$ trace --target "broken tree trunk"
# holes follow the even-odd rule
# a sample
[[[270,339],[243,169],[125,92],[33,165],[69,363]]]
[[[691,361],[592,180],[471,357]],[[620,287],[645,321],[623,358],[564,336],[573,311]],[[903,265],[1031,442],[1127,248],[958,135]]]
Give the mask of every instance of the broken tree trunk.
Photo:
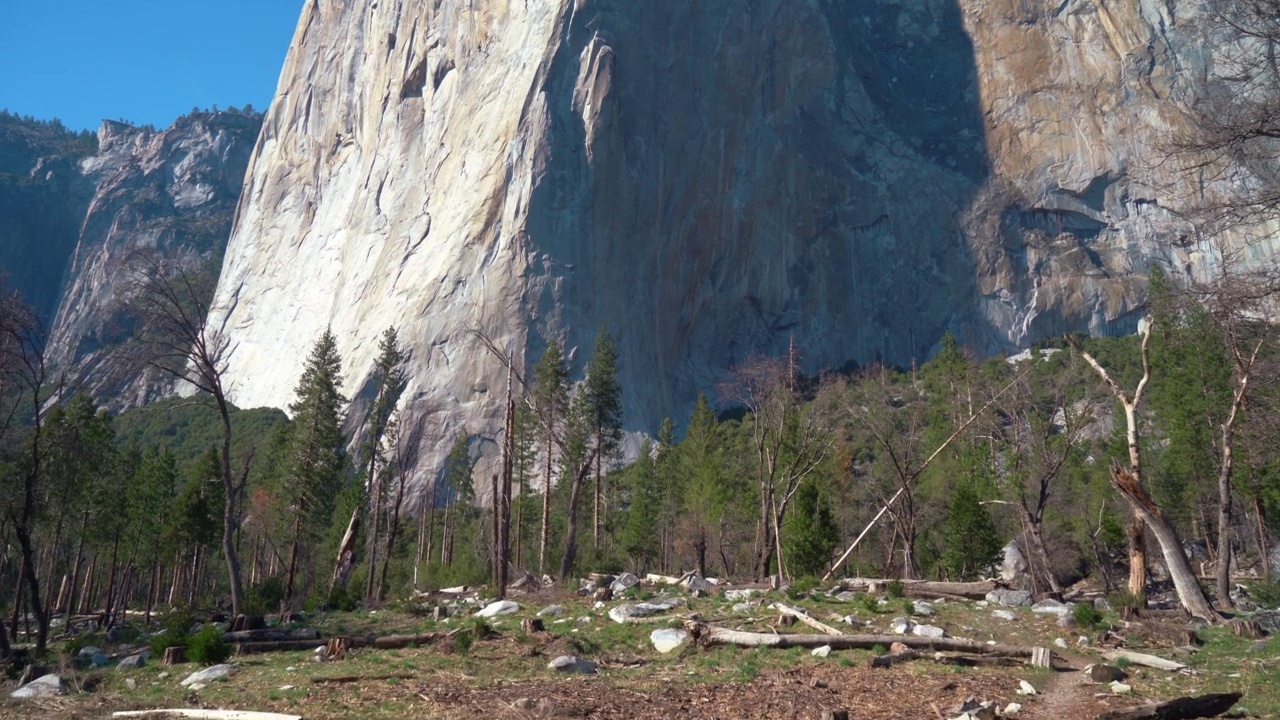
[[[773,607],[780,613],[786,616],[792,617],[804,624],[828,635],[839,636],[844,635],[843,631],[823,623],[811,617],[803,611],[789,607],[780,603],[774,603]]]
[[[1177,671],[1187,668],[1185,664],[1142,653],[1120,650],[1101,653],[1103,657],[1111,661],[1123,660],[1131,664],[1169,671]]]
[[[1150,498],[1136,476],[1129,470],[1114,464],[1111,472],[1112,484],[1151,530],[1160,546],[1181,605],[1193,616],[1212,624],[1220,623],[1222,618],[1211,606],[1192,569],[1175,530],[1164,516],[1162,511]]]
[[[976,600],[983,600],[988,593],[999,587],[993,579],[969,582],[919,581],[901,581],[904,594],[908,596],[956,598]],[[843,581],[840,586],[852,589],[862,589],[883,588],[896,581],[888,579],[875,579],[857,578]]]
[[[689,622],[686,627],[694,638],[704,645],[731,645],[741,647],[769,647],[782,649],[795,647],[814,648],[827,645],[834,649],[872,649],[878,646],[888,647],[896,642],[915,650],[951,651],[1012,657],[1031,657],[1034,648],[1028,646],[990,645],[982,642],[949,638],[929,638],[888,635],[848,635],[776,634],[739,631],[693,622]]]
[[[1155,703],[1126,709],[1110,711],[1097,716],[1097,720],[1141,720],[1145,719],[1166,720],[1187,720],[1195,718],[1207,718],[1216,717],[1224,713],[1237,703],[1242,697],[1242,693],[1223,693],[1183,697],[1161,703]]]

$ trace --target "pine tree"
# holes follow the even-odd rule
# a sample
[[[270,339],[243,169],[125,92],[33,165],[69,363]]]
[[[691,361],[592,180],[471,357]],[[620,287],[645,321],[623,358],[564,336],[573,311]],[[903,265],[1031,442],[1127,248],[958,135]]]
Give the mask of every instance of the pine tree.
[[[640,454],[631,474],[631,503],[623,536],[623,550],[633,562],[638,574],[644,574],[657,557],[659,549],[659,522],[660,504],[659,489],[656,485],[654,446],[647,440],[642,446]]]
[[[839,530],[834,521],[830,505],[815,483],[811,482],[800,486],[795,497],[793,513],[785,527],[789,561],[794,572],[799,576],[816,576],[823,573],[831,561],[833,553],[839,541]]]
[[[534,369],[535,384],[532,397],[539,424],[540,437],[545,455],[545,473],[543,479],[543,489],[539,550],[539,574],[546,573],[546,559],[550,535],[550,503],[556,444],[568,405],[567,373],[559,344],[553,339]]]
[[[707,573],[707,554],[711,537],[724,513],[727,501],[722,450],[717,433],[716,417],[704,392],[700,393],[691,416],[685,438],[677,447],[676,473],[682,480],[681,504],[688,520],[698,573],[705,577]]]
[[[295,401],[289,406],[294,419],[284,486],[281,494],[295,519],[290,534],[290,551],[285,589],[286,603],[294,597],[302,552],[313,545],[331,514],[334,500],[340,488],[345,464],[344,442],[341,430],[342,408],[346,401],[339,391],[341,384],[341,360],[336,349],[336,338],[328,328],[313,347],[295,391]]]
[[[978,576],[984,568],[991,567],[1000,557],[1001,543],[991,518],[981,503],[972,482],[962,481],[953,493],[946,522],[942,566],[950,578],[958,580],[969,579]]]
[[[583,391],[594,451],[593,543],[597,550],[600,548],[602,520],[602,479],[605,468],[612,465],[618,453],[622,438],[621,419],[621,388],[617,379],[617,356],[614,341],[605,328],[601,328],[597,334],[593,355],[587,366],[587,375]]]
[[[378,471],[378,462],[386,462],[386,453],[383,448],[383,438],[395,436],[393,425],[394,411],[405,385],[405,374],[401,367],[405,354],[399,345],[397,331],[390,326],[384,333],[379,345],[379,358],[375,365],[374,376],[378,390],[366,427],[367,437],[363,449],[368,460],[365,476],[366,494],[368,503],[367,514],[370,524],[367,540],[367,553],[369,564],[365,594],[367,601],[379,600],[375,592],[375,578],[379,577],[378,568],[383,512],[386,504],[383,494],[387,473]],[[389,556],[389,546],[385,554]]]

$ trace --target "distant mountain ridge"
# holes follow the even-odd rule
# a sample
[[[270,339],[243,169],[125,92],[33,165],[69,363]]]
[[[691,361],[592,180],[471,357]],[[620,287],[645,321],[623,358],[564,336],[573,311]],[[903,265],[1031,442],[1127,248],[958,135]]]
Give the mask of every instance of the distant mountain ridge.
[[[10,284],[37,310],[49,329],[49,358],[75,388],[90,391],[102,402],[118,410],[167,394],[173,387],[166,379],[148,378],[144,369],[112,352],[128,340],[133,321],[129,308],[130,290],[123,264],[136,248],[153,248],[190,269],[216,274],[229,234],[249,158],[262,122],[260,114],[235,111],[200,111],[182,117],[164,131],[106,120],[96,134],[74,133],[55,122],[44,122],[8,114],[0,115],[0,267],[10,275]]]

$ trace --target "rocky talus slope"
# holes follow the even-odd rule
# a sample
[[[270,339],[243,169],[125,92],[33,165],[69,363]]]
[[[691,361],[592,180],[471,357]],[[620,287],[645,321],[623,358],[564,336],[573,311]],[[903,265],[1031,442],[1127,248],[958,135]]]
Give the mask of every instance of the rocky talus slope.
[[[617,336],[628,428],[651,431],[751,352],[782,353],[793,337],[809,369],[878,360],[904,364],[924,359],[948,328],[976,350],[998,353],[1060,331],[1132,332],[1141,313],[1150,262],[1195,275],[1211,271],[1213,255],[1194,243],[1176,216],[1192,190],[1163,158],[1162,146],[1185,121],[1182,109],[1214,69],[1214,38],[1206,37],[1203,4],[1086,0],[709,0],[703,1],[325,0],[306,3],[249,171],[215,299],[214,320],[235,346],[230,367],[237,404],[285,406],[301,370],[300,359],[327,325],[335,330],[348,372],[348,394],[366,398],[379,332],[395,324],[412,352],[403,410],[444,439],[465,425],[483,445],[498,432],[505,373],[472,332],[481,329],[522,364],[534,362],[550,337],[564,340],[580,369],[599,326]],[[441,453],[428,453],[420,474],[428,477]]]

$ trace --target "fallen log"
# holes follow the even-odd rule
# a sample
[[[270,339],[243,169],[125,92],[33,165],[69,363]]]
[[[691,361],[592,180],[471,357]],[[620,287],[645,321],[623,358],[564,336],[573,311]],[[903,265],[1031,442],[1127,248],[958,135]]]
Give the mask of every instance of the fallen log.
[[[306,640],[317,641],[320,636],[317,630],[311,629],[285,630],[273,629],[258,629],[227,632],[223,634],[224,641],[229,642],[283,641],[288,640]]]
[[[400,649],[430,644],[440,637],[438,633],[424,633],[411,635],[369,636],[360,636],[336,639],[339,647],[328,648],[326,654],[332,658],[340,657],[347,650],[355,648]],[[242,655],[273,652],[281,652],[311,650],[319,645],[329,645],[334,643],[335,639],[325,640],[317,639],[236,642],[236,653]]]
[[[394,635],[379,637],[352,637],[348,647],[352,648],[369,647],[380,649],[400,649],[410,647],[415,647],[432,643],[439,638],[439,633],[420,633],[422,634]]]
[[[772,607],[785,616],[793,617],[796,620],[808,626],[828,635],[838,636],[846,634],[843,631],[823,623],[813,618],[803,611],[798,609],[789,607],[781,603],[774,603]]]
[[[869,668],[887,668],[899,663],[921,660],[931,660],[938,664],[965,667],[988,667],[995,666],[1002,667],[1023,666],[1027,662],[1015,657],[971,655],[960,655],[937,653],[930,655],[912,650],[905,652],[893,653],[872,657],[869,662]]]
[[[833,649],[873,649],[878,646],[887,647],[896,642],[914,650],[948,651],[1030,658],[1035,650],[1031,647],[996,644],[990,645],[983,642],[950,638],[932,638],[890,635],[850,635],[778,634],[738,631],[691,621],[685,625],[692,637],[704,645],[731,645],[740,647],[805,648],[816,648],[827,644]]]
[[[324,642],[320,638],[308,640],[303,639],[289,640],[251,641],[236,642],[235,647],[235,654],[240,655],[258,654],[272,652],[304,651],[313,649]]]
[[[154,709],[156,710],[118,711],[112,713],[112,717],[125,718],[189,718],[197,720],[302,720],[302,716],[270,712],[204,709]]]
[[[1197,696],[1188,696],[1161,703],[1154,703],[1131,708],[1110,711],[1097,715],[1097,720],[1188,720],[1195,718],[1211,718],[1223,714],[1238,702],[1242,698],[1242,693],[1222,693]]]
[[[841,586],[853,590],[879,591],[893,583],[901,583],[904,595],[916,597],[941,597],[949,599],[983,600],[987,594],[999,586],[994,580],[963,582],[933,581],[900,581],[888,579],[860,578],[852,578],[840,582]]]
[[[1138,665],[1169,671],[1179,671],[1187,668],[1185,664],[1146,654],[1122,650],[1116,650],[1101,653],[1104,658],[1113,662],[1120,661],[1125,661],[1131,664]]]

